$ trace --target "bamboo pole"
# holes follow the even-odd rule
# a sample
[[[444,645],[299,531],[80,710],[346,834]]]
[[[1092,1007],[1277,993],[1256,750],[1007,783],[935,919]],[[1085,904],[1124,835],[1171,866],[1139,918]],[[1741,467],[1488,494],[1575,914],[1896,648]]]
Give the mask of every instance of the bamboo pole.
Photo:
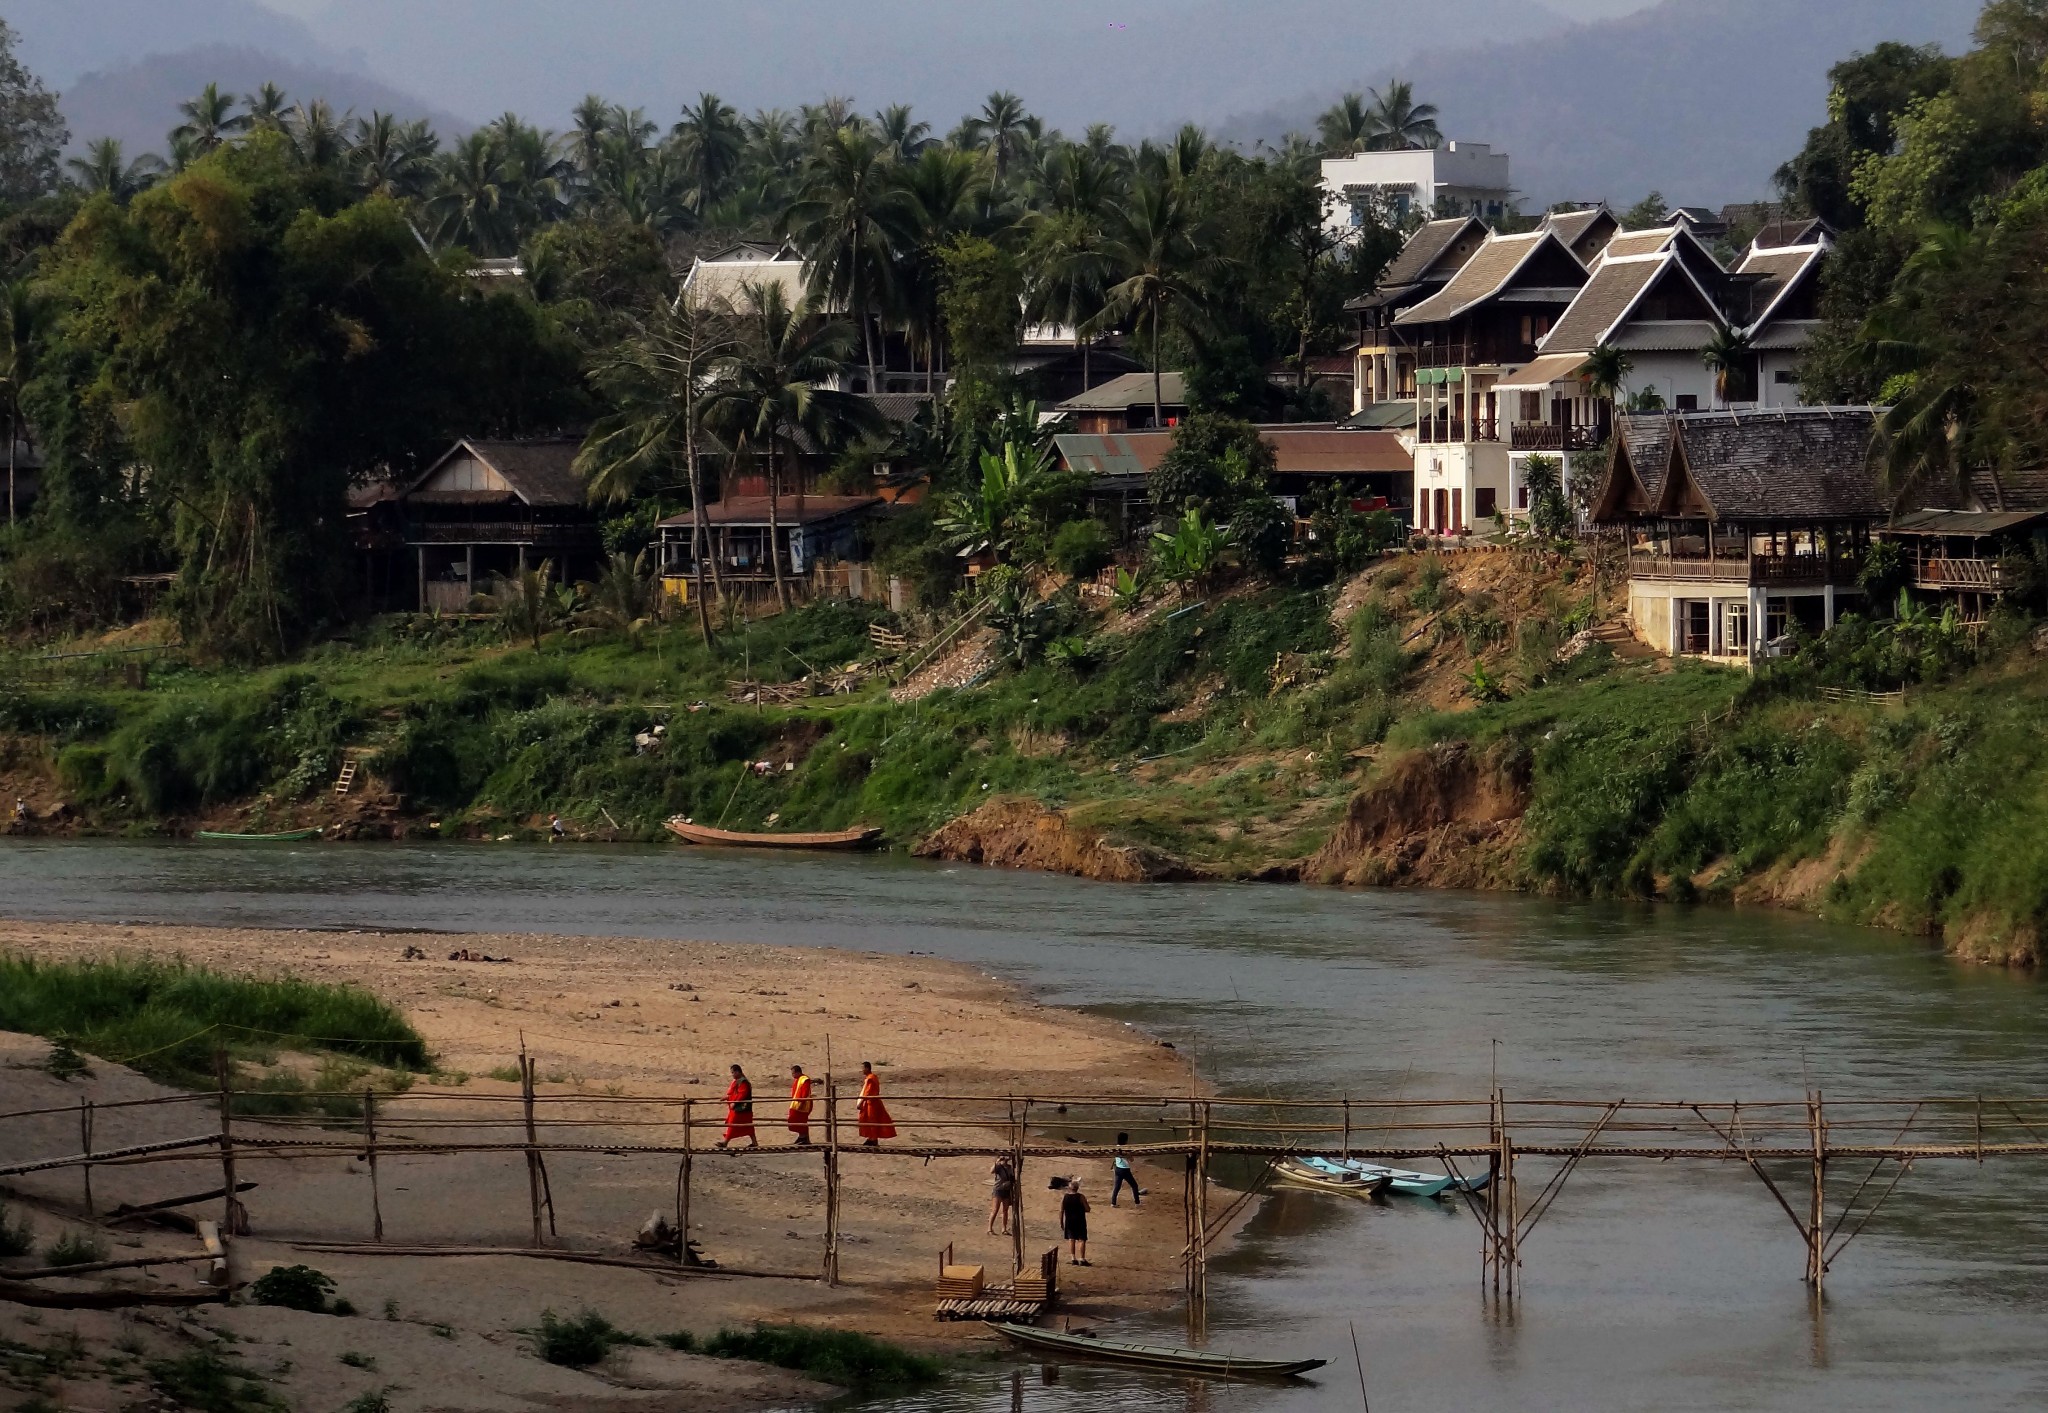
[[[1823,1099],[1819,1090],[1814,1092],[1808,1104],[1812,1136],[1811,1176],[1812,1180],[1808,1234],[1808,1282],[1818,1296],[1823,1287],[1826,1269],[1823,1238],[1825,1211],[1825,1167],[1826,1161]]]
[[[1024,1158],[1027,1142],[1031,1100],[1025,1099],[1022,1105],[1015,1135],[1015,1145],[1013,1153],[1013,1172],[1017,1188],[1017,1199],[1012,1212],[1012,1247],[1013,1261],[1017,1270],[1021,1271],[1024,1265],[1026,1188],[1024,1181]]]
[[[1343,1099],[1343,1149],[1345,1161],[1349,1161],[1350,1157],[1352,1130],[1351,1099],[1347,1096]]]
[[[92,1183],[92,1164],[94,1115],[92,1101],[81,1098],[79,1112],[79,1124],[81,1139],[81,1152],[86,1161],[82,1165],[83,1200],[85,1212],[88,1218],[95,1216],[95,1204]]]
[[[220,1149],[223,1177],[224,1205],[220,1228],[223,1236],[242,1236],[249,1232],[248,1212],[236,1197],[237,1187],[233,1138],[231,1124],[232,1098],[230,1061],[225,1046],[216,1050],[216,1067],[219,1093]]]
[[[366,1157],[371,1184],[373,1215],[373,1239],[380,1243],[384,1240],[384,1227],[381,1211],[381,1200],[377,1140],[375,1122],[375,1090],[366,1086],[364,1093],[364,1128],[366,1144]]]
[[[839,1279],[839,1254],[840,1192],[838,1117],[835,1079],[829,1072],[826,1079],[825,1168],[825,1223],[826,1227],[823,1277],[828,1287],[837,1286]]]
[[[1206,1321],[1210,1115],[1206,1103],[1201,1110],[1198,1169],[1196,1178],[1195,1306],[1201,1319]]]
[[[683,1104],[683,1146],[679,1164],[677,1198],[677,1221],[679,1240],[679,1264],[687,1267],[690,1263],[689,1234],[691,1212],[693,1152],[693,1115],[694,1101],[686,1099]]]
[[[537,1248],[545,1245],[542,1229],[542,1196],[539,1155],[534,1105],[534,1073],[532,1063],[522,1042],[518,1060],[521,1077],[531,1222],[531,1244]]]

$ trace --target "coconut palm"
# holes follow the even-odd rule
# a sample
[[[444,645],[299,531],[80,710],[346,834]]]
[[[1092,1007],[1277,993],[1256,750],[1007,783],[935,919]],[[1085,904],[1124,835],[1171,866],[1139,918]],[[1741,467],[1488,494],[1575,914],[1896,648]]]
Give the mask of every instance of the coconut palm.
[[[898,104],[886,107],[875,114],[874,123],[877,134],[897,152],[898,158],[906,162],[914,161],[925,151],[935,145],[931,137],[932,127],[930,123],[914,119],[911,104]]]
[[[604,140],[611,130],[613,106],[599,94],[587,94],[572,110],[572,127],[565,140],[570,158],[586,191],[597,171]]]
[[[247,114],[249,129],[254,130],[284,131],[290,104],[286,92],[273,82],[265,82],[255,94],[244,95],[244,102],[249,110]]]
[[[512,201],[504,183],[501,156],[495,134],[486,128],[463,137],[441,160],[437,188],[426,204],[426,213],[440,242],[464,245],[478,255],[504,254],[512,242]]]
[[[23,439],[25,427],[21,404],[22,391],[35,375],[35,356],[46,306],[33,292],[27,280],[16,280],[0,287],[0,414],[5,416],[8,434],[7,473],[7,518],[11,526],[17,519],[16,476],[16,447]]]
[[[893,252],[911,220],[910,202],[900,186],[895,155],[877,137],[856,128],[842,126],[820,142],[805,179],[802,198],[786,211],[783,227],[805,253],[806,273],[813,301],[821,306],[842,308],[856,320],[866,360],[869,392],[882,392],[874,319],[888,296]]]
[[[195,157],[209,154],[234,136],[246,131],[251,123],[250,116],[234,114],[235,98],[221,92],[217,83],[209,83],[195,99],[180,104],[178,111],[186,119],[170,135],[174,143],[180,144]]]
[[[336,117],[330,105],[322,99],[295,106],[285,118],[284,128],[297,161],[308,169],[324,171],[340,168],[351,149],[341,120]]]
[[[122,142],[113,138],[103,138],[91,143],[83,157],[72,157],[65,162],[73,184],[87,196],[103,194],[122,204],[149,187],[166,168],[163,159],[153,154],[145,154],[131,163],[126,162]]]
[[[1633,368],[1633,361],[1628,353],[1608,343],[1601,343],[1587,355],[1580,372],[1593,396],[1613,401],[1625,397],[1626,381]]]
[[[897,242],[891,288],[895,307],[925,363],[927,392],[936,392],[943,332],[941,309],[943,270],[940,252],[957,237],[973,228],[986,182],[983,165],[974,154],[933,144],[901,171],[900,184],[906,206],[904,238]]]
[[[1716,397],[1723,406],[1729,405],[1731,389],[1740,381],[1745,383],[1752,372],[1753,356],[1752,345],[1747,331],[1730,326],[1717,328],[1701,350],[1701,361],[1714,375]]]
[[[347,160],[363,192],[407,201],[424,195],[434,174],[432,161],[438,140],[424,122],[401,123],[390,114],[375,112],[367,119],[357,119]]]
[[[490,125],[495,137],[502,183],[515,234],[521,226],[550,221],[562,213],[573,168],[554,134],[532,126],[508,111]]]
[[[1437,123],[1438,111],[1434,104],[1415,104],[1412,82],[1397,79],[1391,82],[1385,92],[1371,90],[1371,134],[1366,145],[1369,150],[1400,150],[1438,147],[1443,139]]]
[[[860,433],[879,429],[882,420],[870,401],[826,386],[844,376],[854,357],[857,339],[844,322],[818,318],[809,299],[790,305],[779,283],[745,286],[737,347],[719,359],[717,376],[702,405],[703,424],[722,438],[735,458],[765,460],[769,507],[769,557],[779,605],[790,606],[780,519],[782,454],[799,435],[818,448],[835,446]]]
[[[704,92],[694,107],[686,104],[672,134],[680,143],[683,165],[693,192],[692,207],[699,215],[729,195],[736,179],[746,139],[737,112],[713,93]]]
[[[1146,335],[1153,372],[1154,426],[1163,425],[1162,337],[1168,317],[1196,314],[1204,277],[1215,262],[1202,251],[1201,231],[1178,183],[1156,178],[1140,182],[1129,201],[1118,210],[1106,253],[1114,282],[1106,292],[1103,310],[1083,327],[1093,334],[1126,320]]]
[[[1007,179],[1012,165],[1025,143],[1031,121],[1022,101],[1015,93],[998,90],[987,98],[980,113],[972,116],[962,125],[962,133],[970,145],[989,154],[993,162],[996,185],[1001,186]]]
[[[597,422],[577,457],[577,469],[585,475],[592,499],[619,503],[641,494],[652,479],[658,485],[674,485],[680,468],[693,510],[694,593],[705,643],[712,641],[712,625],[703,575],[709,563],[714,591],[722,596],[716,560],[710,553],[699,442],[705,398],[716,370],[737,348],[737,325],[731,309],[702,300],[665,302],[593,372],[593,383],[615,410]]]
[[[1338,102],[1320,116],[1317,123],[1322,152],[1330,156],[1349,156],[1366,149],[1378,130],[1374,112],[1368,106],[1363,93],[1346,93]]]
[[[1110,244],[1100,219],[1082,210],[1056,210],[1032,213],[1025,224],[1029,233],[1023,257],[1027,319],[1073,328],[1076,348],[1082,357],[1083,387],[1089,386],[1089,351],[1093,341],[1083,330],[1102,312],[1113,268]]]

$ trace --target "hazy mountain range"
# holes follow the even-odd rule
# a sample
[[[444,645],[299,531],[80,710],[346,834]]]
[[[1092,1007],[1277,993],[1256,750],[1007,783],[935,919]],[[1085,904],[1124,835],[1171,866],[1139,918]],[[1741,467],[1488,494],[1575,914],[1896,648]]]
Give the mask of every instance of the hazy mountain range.
[[[1583,24],[1531,0],[1045,0],[1001,6],[977,0],[761,0],[721,7],[653,0],[305,0],[7,0],[5,16],[23,35],[24,58],[61,92],[77,141],[114,134],[135,150],[160,146],[179,102],[212,78],[240,93],[271,77],[298,98],[323,97],[338,107],[428,116],[451,132],[509,109],[558,128],[582,94],[594,91],[670,120],[684,100],[711,88],[742,109],[797,106],[833,93],[852,95],[863,109],[909,101],[942,132],[994,88],[1007,87],[1068,132],[1105,120],[1130,137],[1161,133],[1191,119],[1244,142],[1312,129],[1315,114],[1341,91],[1381,84],[1397,70],[1442,109],[1446,133],[1510,151],[1516,179],[1532,205],[1570,196],[1632,200],[1654,186],[1674,201],[1715,203],[1765,194],[1771,172],[1823,117],[1828,65],[1885,37],[1962,44],[1981,0],[1669,0],[1640,13]],[[1596,0],[1555,0],[1581,14]]]

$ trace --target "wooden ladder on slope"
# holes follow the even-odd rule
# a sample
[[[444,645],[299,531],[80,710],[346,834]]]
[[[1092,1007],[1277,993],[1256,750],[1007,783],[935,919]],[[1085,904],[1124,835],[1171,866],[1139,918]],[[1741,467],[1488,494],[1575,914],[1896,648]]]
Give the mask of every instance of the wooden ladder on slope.
[[[338,798],[344,798],[350,795],[360,767],[360,757],[353,752],[345,752],[343,762],[332,793]]]

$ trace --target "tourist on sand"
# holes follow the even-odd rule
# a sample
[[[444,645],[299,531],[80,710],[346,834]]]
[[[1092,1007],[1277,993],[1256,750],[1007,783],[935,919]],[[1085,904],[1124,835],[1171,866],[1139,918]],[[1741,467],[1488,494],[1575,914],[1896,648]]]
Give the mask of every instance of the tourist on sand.
[[[723,1137],[715,1147],[724,1149],[740,1138],[746,1139],[749,1148],[759,1148],[754,1121],[752,1086],[741,1066],[736,1063],[731,1066],[732,1078],[724,1097],[728,1109]]]
[[[810,1124],[813,1107],[811,1079],[799,1063],[791,1066],[792,1078],[788,1116],[788,1128],[794,1136],[793,1146],[810,1146]]]
[[[990,1234],[1009,1235],[1018,1193],[1018,1186],[1015,1173],[1008,1159],[998,1157],[991,1170],[992,1204],[988,1230]],[[1002,1231],[997,1233],[997,1223],[1000,1218]]]
[[[1128,1156],[1123,1150],[1129,1142],[1129,1134],[1120,1132],[1116,1138],[1116,1149],[1113,1160],[1114,1182],[1112,1197],[1112,1207],[1118,1207],[1121,1192],[1127,1183],[1133,1196],[1134,1207],[1140,1206],[1141,1194]]]
[[[865,1147],[878,1147],[880,1140],[896,1138],[897,1133],[890,1115],[881,1098],[881,1084],[878,1076],[874,1073],[871,1062],[863,1061],[861,1067],[863,1078],[857,1110],[859,1132]]]
[[[1087,1219],[1090,1205],[1081,1190],[1081,1183],[1077,1180],[1070,1184],[1061,1201],[1060,1217],[1063,1238],[1069,1242],[1071,1265],[1090,1266],[1086,1249],[1088,1236]]]

